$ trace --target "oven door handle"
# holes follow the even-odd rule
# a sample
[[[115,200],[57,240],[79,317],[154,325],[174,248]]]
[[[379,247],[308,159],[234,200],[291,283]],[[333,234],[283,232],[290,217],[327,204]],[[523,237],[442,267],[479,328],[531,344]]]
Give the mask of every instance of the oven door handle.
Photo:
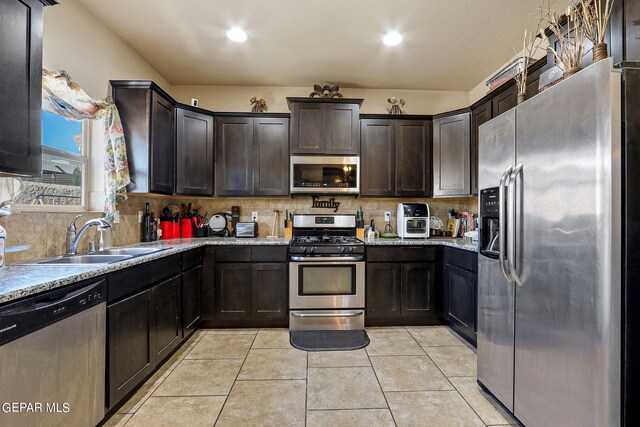
[[[324,257],[320,256],[316,257],[313,256],[309,257],[291,256],[289,261],[304,262],[313,262],[318,263],[325,262],[348,261],[364,261],[364,256],[357,256],[335,257]]]
[[[315,318],[338,317],[357,317],[363,315],[363,311],[352,311],[338,314],[330,313],[311,313],[291,312],[291,317],[310,318]]]

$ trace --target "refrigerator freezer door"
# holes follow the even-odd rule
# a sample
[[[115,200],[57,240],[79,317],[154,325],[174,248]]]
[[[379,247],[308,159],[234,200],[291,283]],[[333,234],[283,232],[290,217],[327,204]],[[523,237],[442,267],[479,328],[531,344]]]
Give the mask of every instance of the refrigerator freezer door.
[[[619,270],[620,232],[619,191],[620,179],[619,162],[620,150],[618,137],[620,96],[619,74],[611,72],[611,59],[593,65],[517,107],[516,161],[524,165],[515,183],[518,196],[516,218],[516,266],[524,284],[516,287],[515,332],[515,373],[514,414],[526,427],[553,426],[619,426],[620,352],[620,285]]]
[[[514,284],[507,281],[501,272],[499,261],[479,254],[478,289],[478,341],[477,345],[478,365],[477,377],[479,382],[493,393],[508,409],[513,410],[514,362]],[[480,126],[479,137],[479,189],[498,186],[504,172],[515,163],[515,108]],[[504,224],[500,224],[500,232],[504,233],[505,229]]]

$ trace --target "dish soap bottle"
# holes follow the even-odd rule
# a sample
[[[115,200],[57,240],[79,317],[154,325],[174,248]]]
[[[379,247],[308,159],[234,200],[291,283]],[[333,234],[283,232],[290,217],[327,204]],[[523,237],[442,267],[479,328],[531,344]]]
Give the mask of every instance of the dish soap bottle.
[[[5,263],[5,257],[6,237],[6,233],[5,229],[1,226],[0,227],[0,268],[4,267]]]
[[[369,240],[373,240],[376,238],[376,234],[375,223],[373,219],[372,219],[370,223],[370,226],[367,235],[367,239]]]

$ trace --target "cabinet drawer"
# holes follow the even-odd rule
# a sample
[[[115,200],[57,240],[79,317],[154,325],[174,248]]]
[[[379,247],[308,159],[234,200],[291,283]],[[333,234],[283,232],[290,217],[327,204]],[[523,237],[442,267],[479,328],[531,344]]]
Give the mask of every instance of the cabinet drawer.
[[[108,289],[107,302],[110,303],[149,287],[152,283],[151,276],[151,263],[146,263],[116,272],[109,276],[108,281]]]
[[[367,261],[369,262],[397,262],[401,261],[401,247],[366,247]]]
[[[435,261],[435,255],[436,248],[431,246],[397,246],[393,247],[367,247],[367,262],[418,262]]]
[[[151,282],[156,283],[165,279],[175,276],[179,274],[181,270],[181,254],[176,254],[171,256],[159,259],[151,262]]]
[[[259,246],[257,247],[251,247],[251,262],[287,262],[287,246]]]
[[[183,253],[182,258],[182,271],[186,271],[196,267],[202,264],[203,260],[202,255],[202,248],[197,249],[193,250]]]
[[[445,264],[450,264],[462,269],[468,270],[472,272],[477,273],[478,269],[478,257],[477,253],[476,253],[462,249],[460,249],[449,247],[445,247]]]
[[[238,247],[223,247],[215,248],[214,253],[216,262],[251,262],[251,248],[247,246],[240,246]]]
[[[436,248],[429,246],[418,246],[414,247],[401,247],[401,258],[403,262],[416,262],[435,261],[435,252]]]

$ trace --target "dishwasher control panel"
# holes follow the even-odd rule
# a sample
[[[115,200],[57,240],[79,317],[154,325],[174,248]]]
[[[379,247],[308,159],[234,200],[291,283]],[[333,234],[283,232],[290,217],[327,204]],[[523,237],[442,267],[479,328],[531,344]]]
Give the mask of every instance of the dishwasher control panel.
[[[51,324],[57,321],[82,311],[105,301],[106,279],[99,279],[91,281],[87,281],[38,294],[0,307],[0,346]]]

